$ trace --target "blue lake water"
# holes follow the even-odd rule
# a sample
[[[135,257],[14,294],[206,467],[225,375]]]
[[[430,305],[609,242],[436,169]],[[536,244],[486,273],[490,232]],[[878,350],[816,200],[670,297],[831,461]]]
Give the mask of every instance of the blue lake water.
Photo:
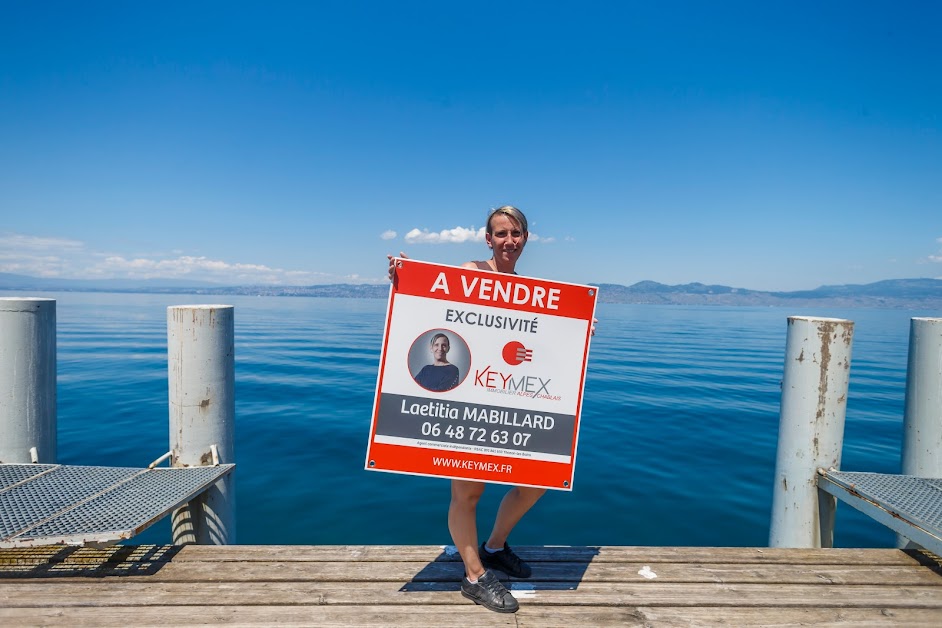
[[[800,309],[599,304],[599,328],[591,347],[573,492],[549,491],[516,529],[510,541],[519,544],[722,546],[767,546],[787,315],[814,315],[847,318],[856,322],[842,469],[898,473],[910,318],[939,313],[868,309]],[[216,301],[236,306],[236,470],[238,543],[250,544],[449,544],[446,515],[450,487],[447,480],[363,471],[386,303],[382,300],[263,297],[214,297],[89,293],[32,294],[57,298],[59,463],[143,467],[168,450],[166,306]],[[892,533],[843,504],[838,509],[835,544],[844,547],[889,547],[895,542]],[[479,506],[480,533],[486,534],[504,487],[491,486]],[[165,520],[136,538],[136,542],[169,542],[169,525]]]

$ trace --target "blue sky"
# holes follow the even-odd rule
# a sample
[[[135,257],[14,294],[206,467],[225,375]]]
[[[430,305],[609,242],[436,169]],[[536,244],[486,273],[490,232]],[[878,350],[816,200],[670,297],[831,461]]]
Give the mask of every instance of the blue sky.
[[[531,222],[532,239],[517,269],[524,274],[582,283],[701,282],[764,290],[790,290],[894,278],[942,276],[942,2],[258,2],[0,2],[0,272],[79,278],[175,277],[231,283],[309,284],[384,281],[387,252],[450,264],[487,257],[480,233],[489,208],[510,203],[524,209]]]

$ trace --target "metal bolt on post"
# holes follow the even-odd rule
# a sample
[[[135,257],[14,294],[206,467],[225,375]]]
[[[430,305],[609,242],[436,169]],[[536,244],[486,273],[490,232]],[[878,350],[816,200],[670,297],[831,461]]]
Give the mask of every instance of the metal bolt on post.
[[[235,416],[234,393],[234,307],[227,305],[185,305],[169,307],[167,316],[170,425],[170,446],[173,467],[206,466],[219,463],[235,463],[234,438]],[[174,511],[172,518],[173,544],[233,544],[236,537],[234,476],[228,474],[194,501]]]
[[[778,443],[769,544],[773,547],[811,548],[832,546],[835,499],[827,495],[819,496],[816,477],[817,468],[840,468],[849,378],[854,323],[848,320],[827,318],[789,317],[786,345]]]

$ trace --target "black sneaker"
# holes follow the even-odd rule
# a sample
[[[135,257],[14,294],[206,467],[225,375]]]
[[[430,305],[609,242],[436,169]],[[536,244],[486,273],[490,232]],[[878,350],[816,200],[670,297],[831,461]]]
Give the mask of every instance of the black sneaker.
[[[472,600],[477,604],[483,605],[490,610],[503,613],[515,613],[519,608],[518,602],[491,571],[486,571],[475,583],[471,584],[467,577],[463,578],[461,588],[461,594],[465,597]]]
[[[493,569],[498,569],[510,576],[517,578],[530,578],[532,571],[530,566],[516,555],[512,550],[509,545],[505,542],[503,550],[492,553],[486,550],[484,542],[479,549],[479,555],[482,562],[485,567]]]

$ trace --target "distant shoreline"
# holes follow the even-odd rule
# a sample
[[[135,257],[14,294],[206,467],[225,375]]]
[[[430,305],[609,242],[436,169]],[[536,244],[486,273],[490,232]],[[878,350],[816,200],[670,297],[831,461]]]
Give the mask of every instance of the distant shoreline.
[[[786,292],[767,292],[696,283],[672,286],[644,280],[631,286],[613,284],[599,284],[599,302],[647,305],[696,305],[774,307],[831,307],[924,310],[939,309],[942,316],[942,280],[920,278],[888,280],[862,285],[823,286],[814,290]],[[110,285],[106,282],[92,282],[77,280],[55,280],[0,274],[0,293],[59,292],[82,292],[148,294],[181,294],[211,296],[255,296],[378,299],[387,299],[389,292],[389,284],[337,284],[306,286],[246,286],[170,285],[166,279],[162,285],[133,285],[126,280],[119,285]]]

